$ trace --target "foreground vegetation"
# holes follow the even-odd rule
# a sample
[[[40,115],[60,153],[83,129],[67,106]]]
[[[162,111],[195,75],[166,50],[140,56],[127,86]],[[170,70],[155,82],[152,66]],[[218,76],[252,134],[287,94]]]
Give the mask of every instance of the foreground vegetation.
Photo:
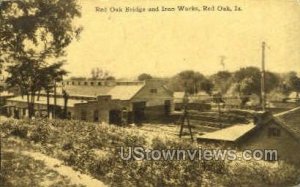
[[[0,186],[7,187],[40,187],[44,186],[55,187],[59,186],[70,187],[83,187],[80,185],[71,184],[71,180],[67,177],[62,175],[55,171],[47,167],[43,161],[38,161],[28,156],[20,154],[16,149],[17,146],[16,142],[9,140],[5,139],[2,143],[4,146],[2,150],[2,162],[0,176]],[[23,144],[19,146],[22,146],[25,144]]]
[[[285,163],[275,163],[244,161],[236,161],[232,162],[220,161],[204,161],[200,160],[192,161],[188,160],[176,161],[139,161],[131,160],[127,161],[121,160],[118,147],[142,146],[154,149],[173,148],[196,149],[200,146],[187,141],[185,142],[155,134],[149,135],[141,134],[138,129],[122,128],[105,125],[98,125],[86,122],[36,119],[37,120],[11,120],[4,122],[0,125],[1,130],[5,137],[18,137],[29,145],[30,149],[38,150],[46,154],[64,161],[65,164],[71,166],[75,169],[88,174],[112,186],[217,186],[280,186],[293,185],[299,183],[299,171],[294,167]],[[207,145],[200,145],[203,148],[214,148]]]

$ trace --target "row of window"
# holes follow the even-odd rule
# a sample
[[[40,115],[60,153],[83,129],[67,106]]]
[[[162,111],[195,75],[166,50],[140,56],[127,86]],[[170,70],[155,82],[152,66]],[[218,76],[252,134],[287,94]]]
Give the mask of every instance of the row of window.
[[[84,81],[86,82],[78,81],[79,82],[71,81],[66,81],[61,83],[63,84],[61,85],[84,85],[97,86],[95,85],[100,86],[105,86],[110,85],[113,83],[111,82],[106,82],[104,81],[100,82],[96,82]],[[119,85],[137,85],[142,83],[139,82],[117,82],[114,84]]]
[[[62,85],[83,85],[88,86],[86,85],[95,86],[93,85],[101,86],[105,86],[109,84],[106,82],[76,82],[76,83],[73,81],[65,81],[67,82],[63,82]]]

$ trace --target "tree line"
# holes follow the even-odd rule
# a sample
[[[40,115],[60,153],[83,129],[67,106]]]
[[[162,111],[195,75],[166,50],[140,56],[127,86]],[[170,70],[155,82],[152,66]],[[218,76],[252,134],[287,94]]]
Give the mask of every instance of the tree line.
[[[242,102],[247,102],[250,95],[254,94],[260,97],[261,95],[261,80],[262,74],[260,69],[256,67],[248,66],[250,67],[243,67],[238,70],[233,72],[225,71],[220,71],[212,75],[206,76],[199,72],[198,71],[190,70],[183,71],[179,73],[172,77],[166,78],[167,86],[173,91],[185,91],[190,94],[194,95],[200,92],[205,92],[210,95],[217,94],[224,96],[238,96],[244,99]],[[279,98],[282,99],[288,97],[290,93],[295,92],[297,97],[299,97],[300,87],[300,79],[296,72],[278,73],[267,71],[265,73],[265,92],[269,95],[270,99],[274,99],[275,100]],[[154,78],[149,74],[144,73],[138,76],[138,80],[145,80]]]

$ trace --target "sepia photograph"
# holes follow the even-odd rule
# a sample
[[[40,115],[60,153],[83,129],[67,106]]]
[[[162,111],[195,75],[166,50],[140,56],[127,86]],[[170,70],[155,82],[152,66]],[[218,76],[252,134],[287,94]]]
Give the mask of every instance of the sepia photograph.
[[[0,0],[0,187],[289,187],[300,187],[300,0],[110,0]]]

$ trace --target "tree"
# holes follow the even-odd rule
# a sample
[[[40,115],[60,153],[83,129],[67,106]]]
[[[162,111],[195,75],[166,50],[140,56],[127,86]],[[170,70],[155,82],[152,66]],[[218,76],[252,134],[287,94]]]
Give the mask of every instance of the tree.
[[[202,90],[207,91],[205,92],[210,93],[213,87],[213,84],[202,74],[198,72],[196,72],[192,70],[185,70],[187,71],[183,71],[174,76],[170,81],[169,86],[172,90],[177,91],[186,91],[191,94],[195,94]]]
[[[232,74],[230,72],[226,71],[220,71],[210,77],[211,80],[218,92],[222,95],[226,94],[226,93],[232,84]]]
[[[94,80],[99,80],[97,79],[106,80],[115,80],[115,76],[114,78],[109,71],[99,68],[92,68],[91,73],[91,79]]]
[[[204,91],[208,94],[210,95],[212,94],[212,90],[214,86],[214,85],[210,80],[205,78],[205,79],[201,81],[200,85],[200,89]]]
[[[49,103],[50,97],[50,92],[53,91],[54,93],[54,90],[56,82],[59,82],[63,80],[63,76],[67,75],[67,73],[66,71],[62,69],[62,67],[64,63],[65,62],[61,61],[50,65],[46,67],[44,67],[40,70],[41,76],[41,82],[38,84],[45,90],[47,97],[47,114],[49,118],[50,110],[50,101]]]
[[[290,84],[292,90],[296,92],[296,97],[299,98],[300,86],[300,78],[296,75],[292,75],[289,80],[289,84]]]
[[[62,93],[64,100],[64,104],[63,115],[63,119],[67,119],[68,117],[67,102],[68,104],[69,95],[66,90],[63,90]]]
[[[260,101],[262,101],[261,94],[261,73],[259,68],[253,67],[245,67],[247,68],[242,68],[234,73],[234,82],[238,84],[236,91],[240,93],[239,94],[241,97],[245,99],[243,103],[244,103],[248,100],[248,96],[252,94],[257,94],[255,95],[260,96]],[[279,83],[279,77],[275,74],[269,71],[265,72],[265,80],[266,78],[265,85],[265,89],[266,93],[268,93],[278,87]]]
[[[138,80],[141,81],[149,80],[153,78],[150,74],[144,73],[143,73],[138,76]]]
[[[73,26],[73,19],[81,16],[79,7],[76,0],[70,0],[66,1],[60,0],[51,0],[47,1],[41,0],[18,0],[14,1],[5,1],[0,4],[0,57],[2,60],[5,56],[6,62],[14,62],[12,66],[7,70],[11,74],[8,80],[10,87],[14,85],[19,87],[22,95],[27,95],[28,108],[30,117],[34,116],[34,102],[36,94],[42,87],[40,79],[44,68],[49,66],[49,61],[65,55],[65,48],[72,42],[74,38],[78,38],[82,28]]]
[[[21,92],[21,96],[26,95],[27,99],[28,109],[30,118],[32,115],[33,117],[34,109],[34,104],[35,94],[40,88],[39,81],[41,77],[37,67],[38,66],[38,62],[31,59],[22,59],[24,58],[18,60],[23,63],[20,63],[13,66],[9,66],[7,71],[11,74],[10,75],[6,81],[10,87],[19,87]]]
[[[106,80],[111,80],[112,81],[116,79],[115,77],[110,75],[111,76],[106,77]]]
[[[280,76],[280,91],[285,97],[289,95],[293,90],[291,83],[291,77],[297,76],[297,73],[293,71],[286,73],[282,73]]]

